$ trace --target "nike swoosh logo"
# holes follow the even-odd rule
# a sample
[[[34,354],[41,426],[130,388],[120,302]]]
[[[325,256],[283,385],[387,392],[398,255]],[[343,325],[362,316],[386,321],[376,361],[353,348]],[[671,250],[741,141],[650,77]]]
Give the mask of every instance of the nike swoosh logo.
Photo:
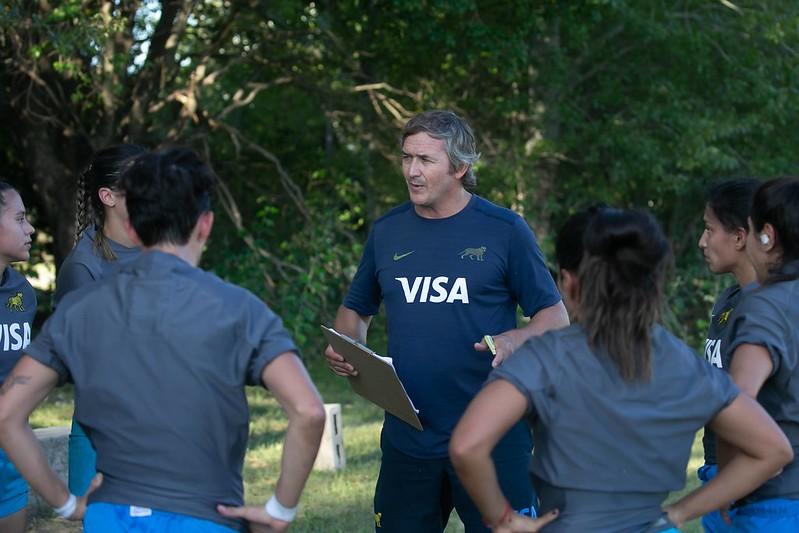
[[[396,261],[400,260],[406,257],[415,252],[415,250],[413,250],[403,254],[394,253],[393,260]]]

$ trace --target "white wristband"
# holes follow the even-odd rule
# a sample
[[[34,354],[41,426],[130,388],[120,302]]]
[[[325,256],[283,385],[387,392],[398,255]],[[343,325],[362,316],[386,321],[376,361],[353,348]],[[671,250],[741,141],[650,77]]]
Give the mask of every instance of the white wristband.
[[[284,507],[277,499],[275,495],[273,495],[267,502],[264,508],[266,513],[272,517],[282,521],[289,522],[293,521],[297,511],[298,506],[291,508]]]
[[[77,505],[77,500],[74,494],[70,493],[67,501],[60,507],[53,509],[60,517],[67,519],[71,517],[74,513],[76,509]]]

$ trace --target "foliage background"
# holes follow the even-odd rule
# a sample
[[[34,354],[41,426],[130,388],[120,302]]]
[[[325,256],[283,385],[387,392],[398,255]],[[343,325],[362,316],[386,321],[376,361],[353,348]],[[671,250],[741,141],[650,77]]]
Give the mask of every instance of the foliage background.
[[[596,201],[653,209],[671,238],[677,258],[665,321],[695,345],[700,341],[710,300],[726,280],[708,278],[695,244],[701,228],[702,190],[709,181],[736,176],[770,176],[792,172],[795,166],[799,5],[791,1],[602,0],[521,2],[460,0],[308,1],[171,0],[26,2],[13,0],[0,8],[0,163],[3,177],[21,188],[42,236],[39,260],[57,266],[71,246],[75,180],[93,150],[114,142],[135,142],[151,147],[182,143],[198,149],[225,180],[217,205],[223,212],[203,266],[249,288],[279,310],[301,343],[314,352],[320,347],[315,325],[331,318],[354,271],[370,222],[406,196],[398,165],[398,132],[409,115],[427,108],[451,108],[467,117],[475,127],[483,157],[478,165],[479,193],[524,215],[549,253],[553,231],[573,211]]]
[[[202,266],[255,292],[279,312],[308,355],[322,353],[317,324],[330,321],[354,272],[372,220],[407,196],[399,169],[398,133],[410,115],[428,108],[450,108],[464,115],[474,126],[483,156],[477,166],[478,194],[525,215],[549,255],[554,231],[574,210],[599,201],[622,207],[646,207],[657,214],[674,246],[675,264],[664,315],[667,325],[698,349],[704,336],[710,305],[722,286],[734,281],[708,276],[696,244],[701,229],[702,191],[709,182],[728,177],[768,177],[796,172],[799,34],[799,4],[793,0],[534,0],[318,0],[112,0],[8,0],[0,9],[0,177],[20,187],[40,234],[29,276],[42,278],[41,321],[47,316],[49,276],[72,246],[75,181],[94,150],[122,140],[154,147],[176,144],[191,145],[208,159],[224,181],[217,200],[217,227]],[[379,321],[370,340],[380,349],[385,341]]]

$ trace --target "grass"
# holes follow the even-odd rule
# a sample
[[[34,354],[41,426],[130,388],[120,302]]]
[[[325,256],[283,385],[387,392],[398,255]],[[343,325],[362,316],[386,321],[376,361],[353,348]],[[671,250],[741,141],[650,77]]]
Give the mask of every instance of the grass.
[[[380,460],[379,437],[382,420],[382,411],[351,392],[345,380],[333,376],[318,358],[309,363],[309,370],[325,401],[329,403],[340,403],[342,407],[342,430],[345,446],[346,468],[336,472],[313,472],[305,489],[297,519],[290,531],[296,532],[353,533],[374,531],[372,497]],[[283,433],[286,427],[286,421],[276,401],[263,389],[251,388],[249,392],[251,414],[250,439],[244,474],[247,502],[254,504],[262,503],[271,495],[277,478]],[[70,387],[64,387],[53,392],[31,417],[32,427],[42,427],[68,424],[72,413],[72,392]],[[79,527],[51,517],[34,518],[30,531],[45,532],[78,532]],[[673,500],[697,485],[695,471],[702,464],[701,431],[695,441],[690,462],[688,466],[687,485],[683,492],[672,495]],[[450,533],[463,532],[463,527],[454,513],[445,532]],[[697,533],[703,531],[697,520],[683,527],[682,532]]]

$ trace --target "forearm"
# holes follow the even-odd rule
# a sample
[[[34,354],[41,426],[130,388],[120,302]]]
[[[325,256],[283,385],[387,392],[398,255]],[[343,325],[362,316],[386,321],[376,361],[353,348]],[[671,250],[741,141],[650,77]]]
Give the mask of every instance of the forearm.
[[[768,478],[781,467],[781,463],[768,459],[758,459],[740,452],[728,457],[728,461],[724,468],[719,469],[717,475],[702,487],[692,492],[673,504],[674,514],[669,514],[675,518],[679,525],[713,511],[758,488],[763,482],[764,478]]]
[[[467,492],[481,513],[485,521],[490,524],[497,523],[505,512],[507,500],[502,491],[497,479],[495,466],[490,455],[490,450],[473,451],[462,457],[452,456],[452,462],[459,478]]]
[[[569,325],[569,321],[568,314],[562,302],[558,302],[557,304],[543,309],[534,314],[528,323],[522,327],[506,332],[513,344],[513,350],[517,349],[519,346],[535,335],[539,335],[547,331],[561,328]]]
[[[33,431],[25,420],[4,422],[0,431],[0,445],[15,465],[17,469],[35,491],[52,507],[61,507],[69,497],[69,491],[64,483],[51,468]]]
[[[293,507],[298,504],[301,494],[314,463],[316,457],[324,427],[324,417],[313,416],[305,417],[299,415],[289,418],[289,425],[285,437],[281,462],[281,473],[277,483],[275,493],[279,502],[286,507]]]
[[[334,323],[334,328],[339,332],[363,343],[366,343],[367,331],[372,317],[359,315],[357,312],[342,305],[338,309]]]

